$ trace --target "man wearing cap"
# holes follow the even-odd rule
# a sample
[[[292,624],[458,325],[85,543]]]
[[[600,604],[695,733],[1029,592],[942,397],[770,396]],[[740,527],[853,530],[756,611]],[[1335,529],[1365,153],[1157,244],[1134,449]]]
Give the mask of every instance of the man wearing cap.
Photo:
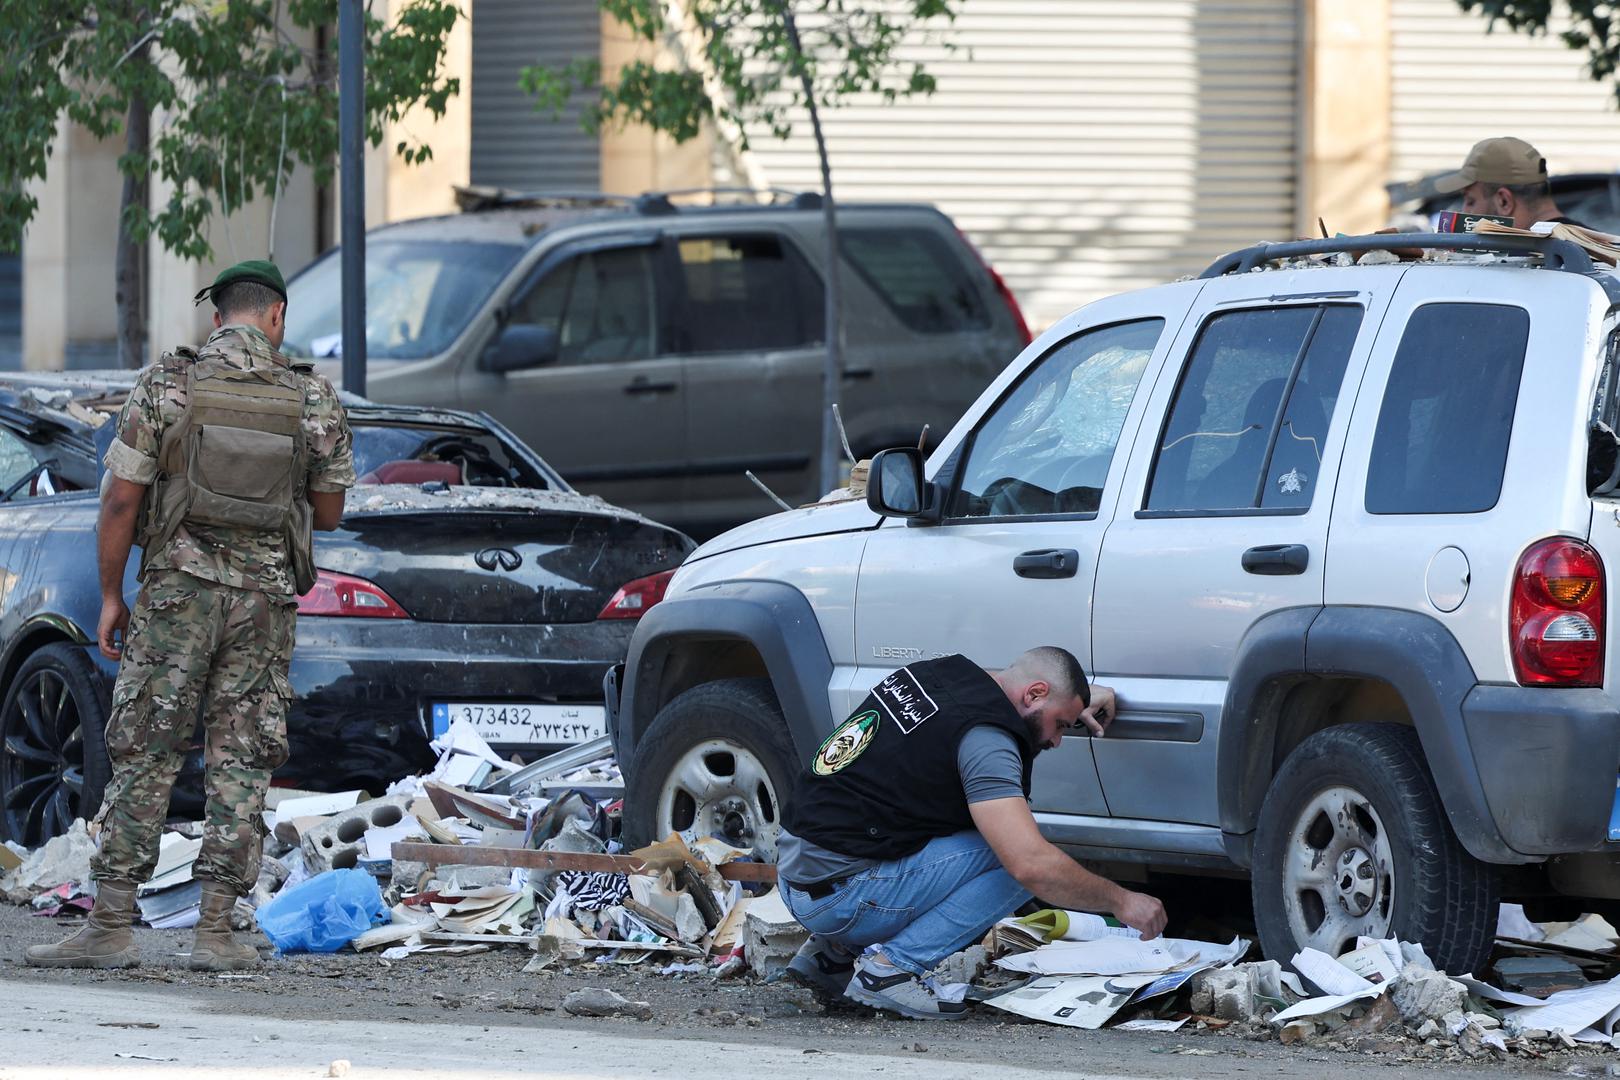
[[[96,824],[100,848],[90,864],[97,895],[85,928],[59,944],[29,947],[24,960],[35,967],[131,967],[139,960],[130,930],[137,888],[154,871],[171,788],[202,712],[207,800],[202,846],[193,871],[203,895],[189,966],[204,970],[230,970],[258,963],[257,950],[232,938],[230,917],[238,897],[248,894],[259,873],[263,806],[270,775],[286,758],[287,670],[293,644],[296,596],[313,585],[312,529],[335,529],[343,510],[344,491],[355,482],[349,426],[335,390],[325,379],[277,352],[285,334],[286,288],[279,270],[266,260],[228,267],[196,299],[212,298],[215,330],[200,349],[179,348],[141,372],[118,418],[107,458],[97,536],[102,605],[98,631],[100,652],[120,663],[105,740],[113,771]],[[126,563],[134,543],[142,545],[139,592],[132,617],[121,594]]]
[[[789,964],[789,975],[818,993],[919,1019],[958,1019],[966,1005],[942,998],[928,975],[941,960],[964,947],[1033,896],[1063,908],[1109,913],[1151,938],[1161,932],[1166,922],[1161,902],[1092,874],[1041,836],[1028,804],[1032,766],[1038,752],[1058,746],[1065,731],[1083,723],[1093,737],[1102,736],[1114,713],[1113,691],[1089,685],[1078,661],[1064,649],[1049,646],[1029,650],[1000,671],[987,671],[960,654],[916,663],[891,673],[819,747],[786,806],[778,849],[778,872],[786,905],[813,935]]]
[[[1514,228],[1527,229],[1534,223],[1548,221],[1574,225],[1580,224],[1563,215],[1551,197],[1546,162],[1538,150],[1523,140],[1511,137],[1484,139],[1473,146],[1461,168],[1437,179],[1436,190],[1443,194],[1459,192],[1463,194],[1462,213],[1511,217]]]

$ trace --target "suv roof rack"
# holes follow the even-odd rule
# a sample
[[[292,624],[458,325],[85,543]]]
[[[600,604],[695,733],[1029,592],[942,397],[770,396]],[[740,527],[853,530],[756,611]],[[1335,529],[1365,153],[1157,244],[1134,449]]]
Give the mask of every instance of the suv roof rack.
[[[1588,253],[1571,241],[1549,237],[1453,233],[1385,233],[1260,244],[1225,255],[1211,263],[1199,276],[1205,279],[1219,277],[1231,273],[1245,273],[1276,260],[1326,254],[1351,253],[1408,248],[1483,251],[1507,254],[1542,255],[1547,268],[1591,276],[1598,274]]]
[[[753,196],[754,203],[737,200],[743,206],[786,206],[791,209],[820,209],[822,204],[819,193],[780,188],[755,188],[743,186],[701,187],[645,192],[634,199],[634,206],[638,213],[653,215],[677,213],[680,208],[671,199],[678,197],[709,195]]]
[[[456,204],[461,211],[470,213],[495,209],[534,207],[630,207],[636,202],[635,197],[610,193],[578,191],[522,191],[490,186],[458,186],[453,187]]]

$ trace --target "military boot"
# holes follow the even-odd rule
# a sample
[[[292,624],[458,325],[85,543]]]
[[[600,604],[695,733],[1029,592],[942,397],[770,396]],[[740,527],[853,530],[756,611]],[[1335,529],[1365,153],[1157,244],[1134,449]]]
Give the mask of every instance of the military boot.
[[[94,906],[83,928],[60,943],[31,946],[25,950],[25,963],[30,966],[80,968],[126,968],[139,964],[138,950],[130,929],[135,905],[136,885],[125,882],[101,881],[98,885]]]
[[[204,880],[202,884],[200,914],[190,955],[189,967],[196,970],[219,971],[239,970],[260,964],[260,958],[256,949],[232,938],[231,918],[237,899],[234,891],[216,882]]]

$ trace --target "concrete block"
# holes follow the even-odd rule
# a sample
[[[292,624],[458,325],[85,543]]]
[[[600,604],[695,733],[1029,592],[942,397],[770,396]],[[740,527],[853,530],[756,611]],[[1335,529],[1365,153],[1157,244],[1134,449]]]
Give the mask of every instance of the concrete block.
[[[323,823],[303,832],[301,843],[308,871],[312,875],[331,869],[355,868],[365,853],[364,837],[368,829],[393,827],[405,819],[411,798],[407,796],[392,796],[386,798],[364,802],[333,815]]]
[[[1409,967],[1391,986],[1389,995],[1403,1020],[1410,1025],[1420,1025],[1427,1020],[1438,1020],[1467,1006],[1468,988],[1440,973],[1419,971]]]
[[[800,925],[782,901],[779,891],[774,891],[752,901],[745,912],[742,939],[745,956],[750,967],[759,978],[769,981],[780,977],[799,948],[809,938],[809,932]]]

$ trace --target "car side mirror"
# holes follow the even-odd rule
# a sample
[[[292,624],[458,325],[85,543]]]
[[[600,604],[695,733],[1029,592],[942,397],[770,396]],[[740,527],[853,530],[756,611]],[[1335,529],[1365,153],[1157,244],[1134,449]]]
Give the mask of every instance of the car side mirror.
[[[869,508],[884,517],[917,518],[924,515],[929,505],[929,486],[924,475],[924,460],[922,452],[913,446],[883,450],[874,456],[869,467],[866,495]]]
[[[552,327],[522,323],[508,323],[483,353],[481,369],[492,372],[506,372],[540,366],[555,362],[559,356],[560,342],[558,332]]]

